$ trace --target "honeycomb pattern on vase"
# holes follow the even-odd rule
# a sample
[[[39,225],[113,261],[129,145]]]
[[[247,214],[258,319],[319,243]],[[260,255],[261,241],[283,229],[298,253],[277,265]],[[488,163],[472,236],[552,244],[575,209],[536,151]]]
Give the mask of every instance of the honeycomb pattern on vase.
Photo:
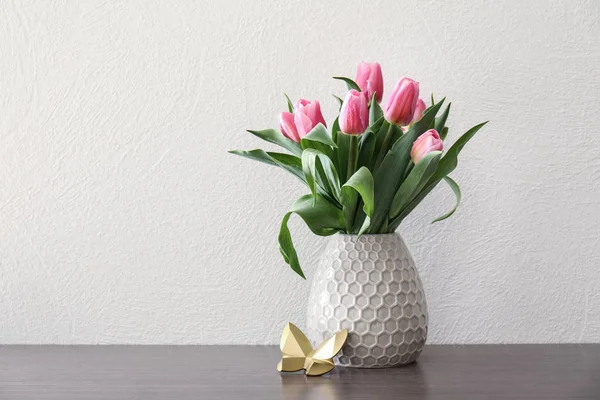
[[[391,367],[412,363],[418,358],[426,342],[428,318],[426,300],[421,281],[412,258],[402,238],[397,234],[364,235],[359,238],[355,235],[336,235],[331,238],[315,274],[309,299],[307,319],[308,337],[315,346],[342,329],[349,329],[348,341],[337,358],[337,364],[342,366],[372,368]]]

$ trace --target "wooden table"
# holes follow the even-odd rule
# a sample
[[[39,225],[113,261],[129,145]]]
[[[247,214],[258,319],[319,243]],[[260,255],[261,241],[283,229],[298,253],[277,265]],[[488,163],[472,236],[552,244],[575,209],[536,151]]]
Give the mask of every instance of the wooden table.
[[[309,378],[300,373],[281,375],[275,369],[280,352],[273,346],[0,346],[0,399],[58,399],[62,400],[113,399],[174,399],[178,400],[225,399],[263,400],[276,399],[311,399],[326,400],[349,399],[441,399],[445,400],[490,399],[600,399],[600,345],[489,345],[485,346],[427,346],[418,363],[402,368],[374,370],[337,368],[326,376]]]

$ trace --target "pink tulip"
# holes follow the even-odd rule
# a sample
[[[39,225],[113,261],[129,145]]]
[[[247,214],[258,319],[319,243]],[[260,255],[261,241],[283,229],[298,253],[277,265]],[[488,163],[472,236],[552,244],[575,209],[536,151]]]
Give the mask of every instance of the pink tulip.
[[[356,77],[356,82],[362,91],[367,97],[369,103],[375,94],[377,103],[380,103],[383,95],[383,80],[381,67],[379,63],[371,63],[361,62],[359,65]]]
[[[369,121],[367,99],[362,93],[355,90],[350,90],[346,95],[340,111],[339,122],[340,129],[344,134],[357,135],[362,134],[367,129]]]
[[[304,99],[301,99],[296,102],[294,109],[294,121],[300,138],[306,136],[319,122],[326,126],[326,124],[320,108],[320,103],[316,100],[312,102]]]
[[[427,108],[425,102],[421,99],[420,98],[417,102],[412,122],[416,122],[420,120],[422,118],[423,114],[423,113],[426,109]]]
[[[294,141],[300,143],[300,138],[296,126],[294,122],[294,114],[287,112],[282,112],[279,121],[280,125],[280,129],[284,136]]]
[[[403,125],[408,125],[411,121],[415,112],[417,102],[419,95],[419,83],[409,78],[403,77],[395,86],[391,94],[390,94],[384,107],[384,115],[386,120],[392,124]]]
[[[416,165],[427,153],[434,151],[441,151],[443,148],[443,142],[440,138],[438,133],[435,129],[431,129],[421,134],[414,143],[410,154],[413,161]]]
[[[286,137],[294,141],[299,143],[302,138],[308,134],[319,122],[326,126],[324,118],[321,112],[319,101],[310,101],[301,99],[296,102],[294,109],[294,113],[286,112],[282,112],[279,119],[281,132]]]

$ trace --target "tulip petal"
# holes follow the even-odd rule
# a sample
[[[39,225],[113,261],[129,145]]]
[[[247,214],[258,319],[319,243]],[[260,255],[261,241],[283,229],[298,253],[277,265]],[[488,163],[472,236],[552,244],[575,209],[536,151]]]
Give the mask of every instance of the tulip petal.
[[[294,115],[294,121],[297,128],[299,139],[303,138],[306,134],[312,130],[313,126],[311,119],[305,113],[296,111]]]
[[[357,135],[364,133],[368,126],[369,120],[367,101],[364,95],[355,90],[350,90],[346,95],[340,113],[339,122],[340,130],[346,134]]]
[[[381,101],[383,93],[383,79],[381,70],[381,66],[377,63],[371,63],[361,62],[357,70],[356,81],[361,90],[367,97],[367,99],[371,99],[375,95],[377,103]]]
[[[441,151],[443,148],[443,142],[440,138],[438,132],[433,129],[431,129],[421,134],[413,144],[410,155],[412,160],[416,164],[428,153],[432,151]]]
[[[326,124],[320,108],[320,104],[317,100],[312,101],[301,99],[295,103],[294,120],[298,133],[300,139],[310,132],[316,125],[320,123],[326,126]]]
[[[412,121],[416,106],[419,94],[419,83],[409,78],[403,77],[396,84],[392,92],[389,96],[386,104],[384,108],[384,115],[389,122],[400,125],[407,125]]]
[[[415,122],[421,119],[424,111],[427,108],[424,101],[421,99],[419,99],[416,104],[414,113],[413,118],[413,122]]]
[[[298,143],[300,142],[300,137],[298,133],[297,126],[294,120],[294,114],[287,112],[282,112],[280,116],[280,129],[284,136]]]

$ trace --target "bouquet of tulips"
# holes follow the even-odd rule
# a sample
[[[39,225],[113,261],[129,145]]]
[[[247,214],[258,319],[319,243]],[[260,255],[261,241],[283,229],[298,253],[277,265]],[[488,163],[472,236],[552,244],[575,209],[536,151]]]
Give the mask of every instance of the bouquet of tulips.
[[[452,215],[460,202],[461,194],[458,184],[448,176],[457,167],[457,158],[462,148],[485,123],[477,125],[466,132],[448,149],[444,151],[444,141],[448,132],[446,124],[450,109],[449,103],[440,114],[444,99],[436,103],[432,95],[429,108],[419,96],[419,83],[403,76],[396,84],[382,107],[383,89],[382,71],[379,63],[363,63],[359,65],[356,81],[343,77],[333,77],[346,83],[348,90],[344,99],[335,96],[340,103],[340,114],[328,129],[318,101],[298,100],[294,105],[286,95],[289,110],[280,114],[280,130],[271,129],[249,132],[258,137],[286,149],[289,153],[271,152],[259,149],[246,151],[235,150],[231,153],[282,168],[300,179],[311,191],[295,201],[283,219],[279,235],[279,247],[284,259],[294,271],[304,278],[287,224],[292,213],[299,215],[314,234],[326,236],[341,232],[348,234],[373,234],[394,232],[411,211],[442,181],[446,182],[456,195],[457,202],[451,210],[433,222],[441,221]]]

